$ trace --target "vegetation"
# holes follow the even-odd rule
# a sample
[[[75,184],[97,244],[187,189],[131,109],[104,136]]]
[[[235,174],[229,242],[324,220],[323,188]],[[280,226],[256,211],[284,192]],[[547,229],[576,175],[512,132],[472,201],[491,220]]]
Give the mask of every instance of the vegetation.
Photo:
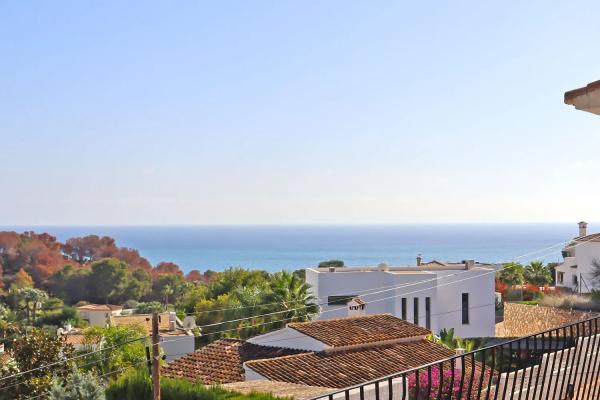
[[[454,334],[454,327],[449,329],[441,329],[439,336],[431,335],[431,340],[435,343],[440,344],[450,349],[459,349],[457,348],[465,349],[466,353],[474,350],[476,346],[474,341],[460,338]]]
[[[345,267],[345,265],[344,261],[338,260],[330,260],[328,261],[323,261],[318,264],[318,268],[340,268]]]
[[[598,296],[597,292],[587,296],[574,294],[560,293],[550,295],[546,295],[541,298],[538,305],[553,307],[578,310],[581,311],[600,311],[600,301],[598,301]]]
[[[97,377],[90,373],[81,372],[78,368],[73,368],[68,379],[60,379],[56,376],[53,380],[48,395],[48,400],[105,400],[105,394],[104,387]]]
[[[14,368],[4,371],[2,376],[11,376],[17,371],[32,371],[24,375],[3,380],[3,388],[0,394],[0,399],[13,399],[26,398],[40,395],[48,390],[51,386],[53,377],[57,379],[65,379],[70,373],[70,362],[66,361],[72,357],[74,353],[73,347],[65,342],[63,338],[49,335],[42,330],[33,329],[28,335],[17,338],[14,342],[12,348],[12,357],[14,364]],[[43,366],[46,368],[40,369],[35,369]]]
[[[161,380],[161,399],[166,400],[276,400],[277,398],[268,394],[253,393],[245,395],[218,387],[209,387],[196,383],[181,379],[175,379],[165,378]],[[151,382],[147,373],[137,371],[126,374],[112,383],[107,387],[106,394],[106,400],[151,400]]]
[[[85,337],[86,347],[80,352],[87,353],[93,350],[101,350],[86,358],[86,369],[94,372],[100,375],[112,374],[116,371],[136,366],[141,360],[145,359],[145,340],[137,340],[148,335],[145,328],[134,326],[112,326],[106,328],[94,327],[86,330]]]
[[[315,300],[311,295],[301,271],[271,273],[232,267],[222,272],[193,270],[185,276],[177,264],[163,261],[154,267],[135,250],[117,246],[113,238],[93,235],[69,239],[62,244],[49,234],[0,232],[0,340],[15,357],[0,367],[0,376],[9,376],[17,372],[57,362],[56,368],[45,368],[0,390],[0,399],[11,399],[46,394],[55,398],[94,398],[101,391],[92,377],[107,376],[110,381],[118,378],[119,373],[140,365],[145,358],[145,342],[137,339],[147,335],[147,328],[112,326],[107,328],[89,327],[81,318],[75,306],[91,303],[105,303],[122,304],[137,313],[174,310],[181,319],[186,315],[194,315],[198,326],[204,325],[200,342],[209,342],[224,336],[242,338],[280,328],[289,322],[306,321],[319,310]],[[85,336],[84,349],[76,351],[57,334],[58,328],[67,325],[82,329]],[[203,398],[236,398],[228,392],[203,389]],[[72,362],[62,362],[72,355],[91,352],[95,352]],[[85,389],[89,395],[81,395]]]
[[[521,285],[524,281],[524,267],[519,263],[513,262],[503,264],[503,268],[497,272],[497,279],[503,282],[509,286]]]
[[[519,263],[512,262],[504,264],[503,269],[497,272],[495,290],[502,294],[503,301],[535,301],[542,297],[543,293],[541,289],[546,290],[547,286],[553,282],[553,271],[549,265],[544,265],[543,261],[533,261],[525,266]]]

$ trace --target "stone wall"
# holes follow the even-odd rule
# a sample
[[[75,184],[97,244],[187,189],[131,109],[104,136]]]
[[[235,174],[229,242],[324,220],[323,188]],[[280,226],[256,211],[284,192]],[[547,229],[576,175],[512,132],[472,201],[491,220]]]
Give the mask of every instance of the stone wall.
[[[496,336],[501,337],[519,337],[533,334],[590,318],[598,315],[598,313],[577,311],[544,306],[519,304],[506,302],[504,305],[504,322],[497,325]]]

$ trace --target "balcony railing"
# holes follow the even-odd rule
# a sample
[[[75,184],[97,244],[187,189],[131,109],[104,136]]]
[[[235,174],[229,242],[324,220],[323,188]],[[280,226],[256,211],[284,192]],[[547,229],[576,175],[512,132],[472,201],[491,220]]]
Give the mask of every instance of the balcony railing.
[[[590,319],[480,349],[417,368],[316,397],[312,400],[415,400],[438,399],[445,400],[468,399],[515,399],[529,400],[536,399],[576,399],[585,400],[600,399],[600,316]]]

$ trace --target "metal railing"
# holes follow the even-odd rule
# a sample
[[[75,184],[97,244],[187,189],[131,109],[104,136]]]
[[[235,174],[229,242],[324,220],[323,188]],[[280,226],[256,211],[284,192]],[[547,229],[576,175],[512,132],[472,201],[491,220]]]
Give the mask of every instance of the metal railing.
[[[428,399],[455,400],[459,399],[516,400],[550,399],[555,400],[572,399],[589,400],[600,399],[600,316],[484,348],[402,372],[319,396],[312,400],[424,400]]]

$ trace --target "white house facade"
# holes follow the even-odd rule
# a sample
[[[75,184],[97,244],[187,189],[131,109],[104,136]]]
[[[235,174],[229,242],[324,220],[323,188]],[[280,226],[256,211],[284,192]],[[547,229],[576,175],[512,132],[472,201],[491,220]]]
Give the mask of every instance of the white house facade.
[[[463,337],[490,337],[495,335],[495,302],[494,279],[497,265],[477,263],[471,260],[460,263],[450,263],[435,261],[423,264],[418,257],[417,266],[393,267],[382,265],[375,267],[312,268],[306,268],[306,282],[311,285],[314,296],[318,298],[321,305],[321,312],[317,319],[330,319],[356,315],[360,313],[366,315],[388,313],[436,332],[444,328],[454,328],[456,335]],[[362,307],[357,309],[356,304],[357,299]]]
[[[556,286],[569,289],[581,293],[589,293],[592,289],[600,287],[600,283],[594,279],[594,270],[600,267],[600,233],[587,235],[587,222],[579,222],[579,236],[575,238],[563,249],[562,253],[564,261],[555,270]]]
[[[82,319],[86,320],[90,326],[94,326],[105,327],[109,325],[112,318],[121,314],[123,307],[117,305],[103,304],[89,304],[76,307]]]

